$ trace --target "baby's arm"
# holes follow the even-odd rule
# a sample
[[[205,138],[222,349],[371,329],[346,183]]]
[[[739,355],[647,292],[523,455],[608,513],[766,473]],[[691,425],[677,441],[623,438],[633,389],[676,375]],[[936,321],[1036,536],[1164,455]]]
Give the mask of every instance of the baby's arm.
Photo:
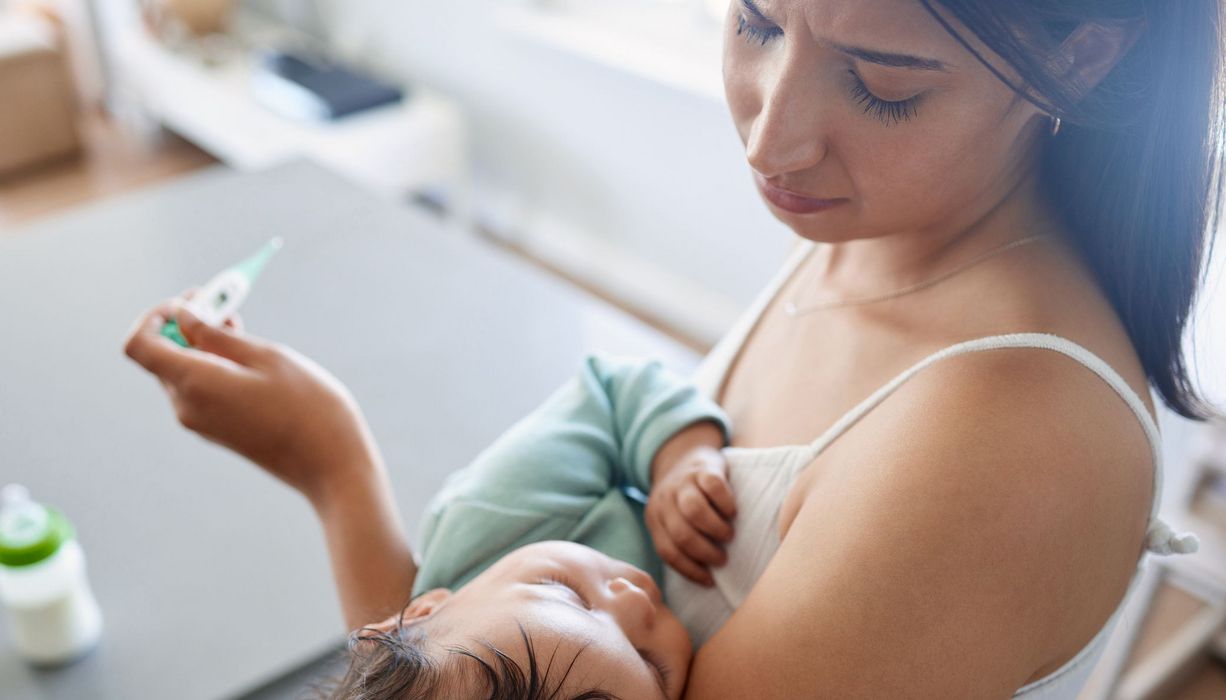
[[[620,490],[628,484],[646,492],[650,484],[652,460],[661,444],[689,426],[700,423],[716,426],[721,445],[728,430],[724,412],[687,382],[654,361],[593,355],[584,359],[578,373],[488,447],[469,466],[453,475],[432,502],[423,525],[422,568],[415,591],[460,585],[513,548],[545,539],[565,539],[586,544],[650,570],[659,568],[638,512]]]
[[[607,361],[590,363],[593,377],[603,382],[615,417],[623,448],[620,462],[626,471],[626,480],[645,493],[651,491],[643,517],[657,554],[677,571],[700,585],[714,584],[708,568],[726,563],[723,544],[731,540],[734,534],[731,522],[736,512],[735,498],[728,481],[726,462],[720,448],[727,444],[730,430],[721,408],[656,363],[633,365]],[[691,401],[689,417],[683,409],[670,417],[670,402],[680,403]],[[703,418],[698,411],[706,411],[709,417]]]
[[[728,478],[726,460],[719,448],[723,444],[723,434],[709,423],[697,423],[676,434],[658,450],[651,468],[653,487],[643,516],[656,549],[663,560],[684,576],[701,585],[713,585],[713,579],[707,567],[723,565],[726,559],[722,544],[730,541],[734,534],[731,522],[736,515],[736,503]]]
[[[714,401],[702,395],[696,387],[657,362],[595,355],[586,359],[579,380],[587,384],[592,405],[587,408],[588,413],[607,425],[610,436],[618,445],[618,458],[615,464],[622,481],[646,493],[651,491],[653,464],[665,445],[677,445],[679,440],[692,446],[702,444],[715,451],[727,444],[730,428],[726,414]]]
[[[543,494],[563,496],[602,495],[611,488],[628,484],[645,492],[651,489],[652,463],[661,446],[691,426],[709,426],[703,435],[718,434],[713,449],[726,444],[729,425],[724,411],[689,383],[654,360],[593,354],[584,358],[578,373],[499,438],[466,470],[469,475],[466,494],[518,504]]]

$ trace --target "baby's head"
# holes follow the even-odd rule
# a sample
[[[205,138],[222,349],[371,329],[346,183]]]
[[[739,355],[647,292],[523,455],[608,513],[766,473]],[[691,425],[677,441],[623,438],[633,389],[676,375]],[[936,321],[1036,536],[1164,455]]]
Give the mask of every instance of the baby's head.
[[[687,632],[663,603],[659,589],[646,572],[581,545],[565,542],[544,542],[516,549],[454,593],[440,588],[420,595],[400,614],[354,633],[351,666],[331,697],[349,700],[440,698],[561,698],[678,699],[682,693],[692,652]]]

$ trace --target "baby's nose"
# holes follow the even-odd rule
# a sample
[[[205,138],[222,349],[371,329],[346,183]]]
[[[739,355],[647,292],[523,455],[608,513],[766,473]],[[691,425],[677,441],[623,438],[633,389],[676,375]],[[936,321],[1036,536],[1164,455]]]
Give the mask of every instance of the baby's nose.
[[[610,580],[607,586],[613,603],[613,609],[619,623],[629,635],[636,632],[646,632],[651,630],[655,623],[656,606],[650,594],[624,577],[617,577]]]

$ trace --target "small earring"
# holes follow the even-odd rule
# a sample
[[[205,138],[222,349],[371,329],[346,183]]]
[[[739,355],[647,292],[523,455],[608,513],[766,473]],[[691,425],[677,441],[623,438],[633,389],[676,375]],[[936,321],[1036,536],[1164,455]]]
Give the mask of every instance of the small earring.
[[[1059,133],[1061,127],[1062,121],[1060,117],[1053,116],[1052,119],[1051,133],[1053,136]]]

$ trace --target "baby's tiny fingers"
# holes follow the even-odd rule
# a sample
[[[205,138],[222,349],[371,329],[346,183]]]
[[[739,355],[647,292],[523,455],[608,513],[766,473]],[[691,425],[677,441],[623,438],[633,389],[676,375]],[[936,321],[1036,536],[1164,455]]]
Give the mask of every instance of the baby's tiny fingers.
[[[725,563],[726,555],[724,551],[694,527],[679,513],[674,513],[671,517],[667,517],[665,524],[670,538],[678,547],[684,555],[701,564],[719,566]]]
[[[724,476],[710,471],[699,472],[696,478],[698,485],[707,497],[725,519],[733,519],[736,514],[736,501],[730,485]]]
[[[676,545],[666,538],[656,538],[656,545],[657,550],[664,562],[691,581],[707,587],[714,585],[713,579],[707,569],[685,556]]]
[[[733,528],[717,511],[702,491],[695,485],[690,484],[679,493],[677,500],[678,510],[694,527],[704,534],[717,540],[726,542],[731,540],[733,536]]]

